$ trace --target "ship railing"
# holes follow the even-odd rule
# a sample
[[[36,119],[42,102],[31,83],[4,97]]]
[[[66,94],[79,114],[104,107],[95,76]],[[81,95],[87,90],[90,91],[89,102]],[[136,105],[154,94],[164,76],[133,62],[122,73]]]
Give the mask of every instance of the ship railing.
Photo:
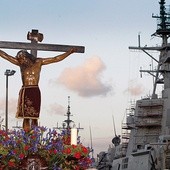
[[[122,134],[122,139],[129,139],[130,137],[130,131],[129,133],[127,132],[123,133]]]
[[[153,112],[155,113],[152,112],[148,113],[150,112],[140,111],[139,111],[137,116],[140,117],[154,117],[152,116],[158,117],[162,117],[162,112],[161,111],[159,112]]]
[[[139,122],[139,120],[135,122],[135,126],[138,127],[142,126],[140,127],[145,126],[161,126],[160,121],[161,123],[161,119],[157,120],[159,119],[153,120],[154,119],[141,120],[141,118]]]
[[[122,148],[127,148],[128,146],[128,142],[123,142],[122,144]]]
[[[153,100],[149,99],[144,99],[137,102],[138,107],[163,107],[163,100],[161,99],[151,99]]]
[[[126,129],[129,130],[134,128],[134,124],[132,124],[122,123],[122,129]]]

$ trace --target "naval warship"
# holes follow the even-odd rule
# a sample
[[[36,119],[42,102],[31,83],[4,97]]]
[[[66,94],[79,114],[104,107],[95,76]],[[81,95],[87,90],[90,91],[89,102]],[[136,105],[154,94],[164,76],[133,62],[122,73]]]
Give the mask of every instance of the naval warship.
[[[139,70],[142,72],[146,72],[151,75],[154,79],[153,88],[153,92],[149,97],[138,100],[128,110],[126,116],[126,120],[122,127],[122,136],[116,136],[112,139],[113,147],[110,147],[107,152],[101,152],[98,154],[98,158],[96,166],[97,169],[106,170],[170,170],[170,43],[167,41],[170,36],[170,10],[166,4],[165,0],[159,0],[160,10],[160,15],[152,15],[152,17],[157,19],[157,27],[156,32],[151,35],[160,38],[162,44],[151,47],[146,46],[142,47],[139,42],[138,47],[132,46],[128,48],[131,50],[141,50],[156,63],[156,69],[150,70]],[[163,86],[163,90],[161,90],[161,95],[157,93],[157,89],[160,85]],[[151,55],[153,50],[158,53],[157,59]]]

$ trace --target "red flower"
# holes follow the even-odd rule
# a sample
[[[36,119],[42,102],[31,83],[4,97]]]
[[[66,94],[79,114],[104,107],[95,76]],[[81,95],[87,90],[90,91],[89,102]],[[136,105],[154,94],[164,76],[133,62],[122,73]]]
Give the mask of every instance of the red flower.
[[[81,153],[80,152],[76,152],[74,155],[75,158],[79,159],[81,157]]]
[[[0,133],[2,136],[6,136],[7,135],[5,131],[1,130],[0,129]]]
[[[67,154],[70,154],[71,153],[71,149],[70,148],[66,148],[63,152]]]
[[[73,144],[72,147],[72,148],[76,149],[75,148],[78,146]]]
[[[53,152],[55,155],[57,152],[56,148]]]
[[[21,159],[23,159],[25,155],[22,153],[19,155],[20,160]]]
[[[33,135],[32,134],[31,138],[34,139],[37,137]]]
[[[86,154],[89,152],[87,148],[86,147],[82,147],[82,151]]]
[[[5,141],[8,141],[10,138],[7,136],[5,136]]]
[[[26,145],[24,148],[25,152],[26,151],[31,147],[28,145]]]
[[[57,152],[57,150],[56,149],[52,150],[53,149],[49,150],[50,154],[56,154]]]
[[[9,161],[8,164],[9,167],[15,167],[15,163],[13,161]]]

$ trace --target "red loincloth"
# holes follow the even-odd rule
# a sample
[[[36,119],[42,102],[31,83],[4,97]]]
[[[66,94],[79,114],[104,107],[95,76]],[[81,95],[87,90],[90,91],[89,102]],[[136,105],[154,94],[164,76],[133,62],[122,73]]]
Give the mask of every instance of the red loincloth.
[[[17,110],[16,117],[19,118],[25,118],[38,119],[39,117],[40,109],[41,99],[41,95],[40,90],[38,86],[28,86],[26,87],[22,87],[19,93],[18,105]]]

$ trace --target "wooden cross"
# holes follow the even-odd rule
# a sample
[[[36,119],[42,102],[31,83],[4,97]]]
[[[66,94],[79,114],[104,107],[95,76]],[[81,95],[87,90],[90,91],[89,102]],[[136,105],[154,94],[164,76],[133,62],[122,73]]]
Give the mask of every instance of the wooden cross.
[[[38,32],[38,30],[32,30],[32,32],[28,32],[27,36],[27,40],[31,40],[31,43],[19,42],[18,42],[0,41],[0,48],[13,49],[22,49],[31,50],[31,54],[37,57],[37,52],[38,50],[45,51],[55,51],[66,52],[70,50],[72,48],[76,48],[76,52],[79,53],[84,53],[85,47],[83,46],[77,46],[65,45],[49,44],[37,43],[40,42],[43,40],[43,34]]]

